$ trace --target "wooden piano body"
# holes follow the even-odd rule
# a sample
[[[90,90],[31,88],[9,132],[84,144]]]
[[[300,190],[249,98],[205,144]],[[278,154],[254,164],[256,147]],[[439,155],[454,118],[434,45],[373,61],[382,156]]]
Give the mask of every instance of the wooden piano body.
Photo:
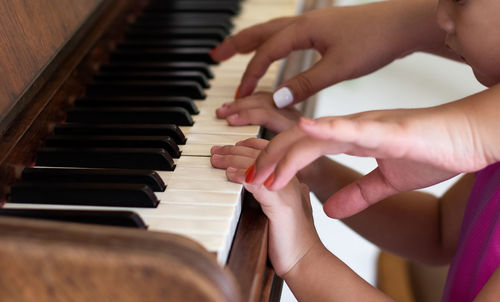
[[[279,299],[280,283],[267,263],[267,222],[255,201],[246,197],[228,259],[223,269],[217,264],[214,256],[192,240],[172,234],[111,227],[0,217],[0,301],[194,301],[265,301]],[[84,92],[86,84],[100,65],[104,63],[116,40],[120,39],[131,17],[148,1],[66,0],[8,1],[0,0],[0,69],[2,76],[0,83],[0,200],[8,200],[10,185],[19,178],[21,171],[34,163],[37,150],[55,126],[65,120],[65,113],[73,100]]]

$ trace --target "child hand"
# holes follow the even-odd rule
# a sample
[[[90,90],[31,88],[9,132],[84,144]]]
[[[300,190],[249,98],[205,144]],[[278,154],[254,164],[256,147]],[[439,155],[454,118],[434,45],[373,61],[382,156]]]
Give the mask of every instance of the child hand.
[[[281,132],[295,124],[301,116],[300,112],[296,110],[292,105],[285,108],[279,109],[275,106],[270,93],[258,92],[251,95],[226,104],[216,110],[216,114],[218,118],[226,118],[229,124],[234,126],[249,125],[247,124],[261,125],[270,130],[277,133]]]
[[[245,188],[259,201],[264,212],[269,219],[269,256],[277,275],[284,276],[319,239],[314,228],[312,213],[309,197],[309,191],[306,185],[300,183],[294,177],[291,182],[281,190],[274,192],[268,190],[262,185],[245,184]],[[240,183],[245,181],[245,172],[259,154],[268,144],[268,140],[252,138],[239,142],[233,146],[216,146],[211,149],[212,156],[211,160],[213,167],[225,169],[229,180]]]
[[[280,18],[248,28],[225,40],[210,53],[215,61],[222,61],[231,57],[237,53],[255,52],[242,78],[237,97],[249,96],[254,90],[258,81],[265,73],[272,62],[287,56],[293,51],[312,48],[318,51],[323,58],[308,70],[281,84],[290,89],[294,103],[305,99],[320,90],[335,83],[367,74],[389,63],[396,58],[416,50],[424,45],[412,45],[416,43],[424,44],[425,39],[434,38],[435,34],[429,32],[427,23],[433,23],[435,3],[431,1],[414,3],[408,2],[390,1],[386,2],[346,7],[335,7],[314,11],[293,17]],[[435,27],[441,40],[444,35]]]
[[[469,115],[449,104],[433,108],[413,110],[389,110],[366,112],[349,116],[320,118],[315,121],[303,119],[297,125],[276,136],[260,154],[255,163],[255,172],[253,183],[260,185],[265,182],[270,190],[278,190],[284,187],[293,176],[301,169],[321,155],[344,153],[357,156],[369,156],[377,158],[379,167],[354,183],[347,186],[331,196],[325,204],[325,211],[329,216],[342,218],[356,213],[376,202],[394,194],[428,186],[450,178],[462,172],[475,171],[492,162],[477,143],[478,139],[471,127]]]
[[[226,169],[226,175],[229,180],[236,183],[243,183],[246,177],[245,172],[251,164],[253,164],[255,160],[260,153],[260,151],[266,147],[269,142],[265,139],[251,138],[239,142],[234,145],[218,146],[211,147],[211,163],[214,168]]]
[[[294,177],[285,187],[277,191],[269,191],[262,185],[257,185],[245,183],[244,186],[256,199],[260,204],[263,211],[269,220],[269,231],[268,254],[276,274],[282,277],[293,268],[312,247],[320,242],[319,238],[314,227],[311,207],[309,197],[309,191],[306,185],[302,184]]]

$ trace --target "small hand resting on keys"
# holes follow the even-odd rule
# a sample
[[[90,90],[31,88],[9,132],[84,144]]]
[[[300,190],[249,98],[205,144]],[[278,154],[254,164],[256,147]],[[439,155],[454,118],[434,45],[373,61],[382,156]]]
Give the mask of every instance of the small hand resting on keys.
[[[216,114],[218,118],[225,118],[230,125],[237,126],[251,124],[264,126],[266,128],[277,133],[281,132],[294,125],[298,120],[301,115],[293,106],[290,106],[282,108],[277,108],[274,104],[271,93],[262,92],[258,92],[249,96],[241,98],[236,102],[230,102],[225,104],[216,110]]]

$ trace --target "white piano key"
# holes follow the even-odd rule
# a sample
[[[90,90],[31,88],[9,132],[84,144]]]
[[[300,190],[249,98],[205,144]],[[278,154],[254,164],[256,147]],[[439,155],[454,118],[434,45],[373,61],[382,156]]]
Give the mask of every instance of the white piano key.
[[[154,217],[175,218],[198,219],[232,219],[234,216],[234,206],[202,205],[173,204],[160,202],[157,208],[153,209],[143,209],[137,210],[141,217]]]
[[[156,171],[164,181],[168,183],[171,178],[175,177],[190,178],[194,180],[213,179],[226,180],[225,170],[219,169],[215,169],[210,166],[192,166],[178,165],[174,171]]]
[[[181,156],[181,157],[177,159],[173,159],[176,166],[195,167],[212,167],[209,157],[202,157],[184,156],[186,157]]]
[[[168,185],[171,189],[180,190],[189,190],[211,192],[239,193],[241,190],[241,184],[236,184],[229,181],[222,182],[219,180],[208,180],[210,179],[199,181],[191,181],[187,178],[182,179],[174,178],[169,181]]]
[[[213,192],[206,192],[193,190],[189,191],[181,190],[170,189],[163,192],[157,192],[156,195],[161,202],[160,204],[168,203],[169,204],[203,205],[211,205],[236,206],[238,202],[239,197],[241,193]]]
[[[242,140],[249,138],[251,136],[243,135],[225,135],[207,134],[191,133],[187,135],[187,137],[189,143],[203,144],[220,145],[233,144]]]
[[[161,217],[146,217],[144,220],[150,230],[171,232],[179,234],[188,234],[211,235],[225,236],[230,230],[230,224],[228,220],[218,219],[212,219],[200,220],[176,218],[165,219]]]
[[[210,156],[210,150],[212,146],[208,144],[187,144],[178,148],[182,151],[182,156]]]
[[[215,108],[209,108],[208,110],[205,108],[201,108],[203,109],[199,109],[201,114],[193,116],[193,121],[196,123],[204,123],[208,124],[209,123],[213,125],[227,125],[227,121],[224,119],[217,119],[215,116]]]
[[[220,134],[239,135],[257,136],[260,131],[260,127],[255,125],[243,126],[231,126],[226,124],[224,125],[214,125],[206,124],[202,125],[199,123],[195,123],[193,127],[180,126],[181,131],[186,135],[192,133]]]
[[[236,203],[230,206],[224,205],[209,205],[177,204],[172,204],[160,201],[160,204],[155,208],[118,207],[104,207],[96,206],[74,205],[31,204],[27,203],[22,203],[18,204],[14,203],[6,203],[4,206],[5,209],[39,209],[62,210],[88,210],[111,211],[132,211],[137,213],[143,219],[148,220],[148,217],[159,218],[174,218],[200,220],[228,220],[233,218],[237,209]]]

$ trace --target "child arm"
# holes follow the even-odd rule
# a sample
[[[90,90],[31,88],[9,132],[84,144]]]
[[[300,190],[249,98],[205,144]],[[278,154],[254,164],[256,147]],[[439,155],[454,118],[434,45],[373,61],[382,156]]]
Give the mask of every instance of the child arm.
[[[361,278],[334,255],[329,252],[323,245],[319,244],[310,250],[283,278],[288,285],[298,301],[385,301],[394,301],[394,300],[366,282]]]
[[[295,177],[289,184],[279,191],[269,191],[264,186],[245,183],[245,188],[252,193],[260,204],[263,211],[269,220],[269,234],[268,253],[275,272],[285,280],[297,298],[302,301],[391,301],[388,297],[365,282],[336,257],[326,250],[320,241],[314,227],[308,189],[306,185],[300,184]]]
[[[493,274],[489,279],[485,285],[474,300],[476,302],[484,302],[497,301],[499,296],[500,296],[500,267],[498,268],[497,268]]]

